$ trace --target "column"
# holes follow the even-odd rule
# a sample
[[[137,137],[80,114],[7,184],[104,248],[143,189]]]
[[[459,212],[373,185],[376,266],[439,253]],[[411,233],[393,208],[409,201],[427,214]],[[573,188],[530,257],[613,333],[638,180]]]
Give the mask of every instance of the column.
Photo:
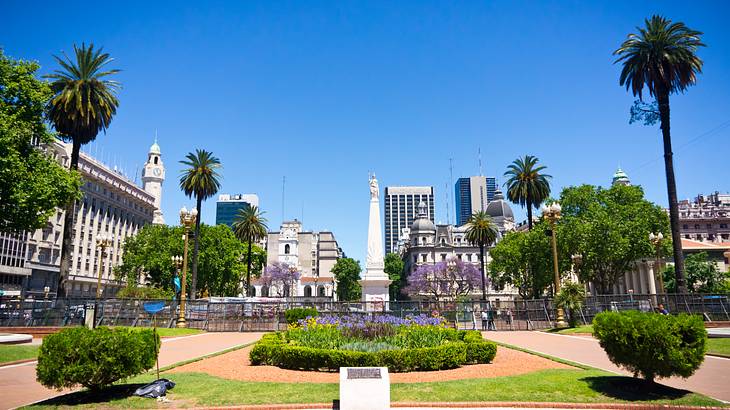
[[[647,273],[646,277],[649,288],[649,293],[652,295],[656,295],[656,282],[654,272],[654,266],[657,264],[653,261],[646,261],[646,268],[647,266],[646,273]]]

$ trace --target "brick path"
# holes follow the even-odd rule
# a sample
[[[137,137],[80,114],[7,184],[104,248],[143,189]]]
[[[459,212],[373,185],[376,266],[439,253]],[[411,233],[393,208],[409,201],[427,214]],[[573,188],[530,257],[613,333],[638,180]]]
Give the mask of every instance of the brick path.
[[[631,375],[626,371],[619,368],[610,361],[596,339],[589,337],[552,334],[541,332],[517,331],[515,332],[482,332],[485,338],[504,343],[513,345],[612,372]],[[658,380],[663,384],[673,387],[698,392],[723,401],[730,401],[730,359],[707,356],[701,366],[694,375],[687,379],[673,378]]]
[[[179,362],[196,358],[252,342],[260,338],[263,333],[203,333],[190,336],[163,339],[160,355],[160,368]],[[46,399],[64,393],[42,387],[35,379],[36,361],[24,364],[0,367],[0,409],[9,409]]]

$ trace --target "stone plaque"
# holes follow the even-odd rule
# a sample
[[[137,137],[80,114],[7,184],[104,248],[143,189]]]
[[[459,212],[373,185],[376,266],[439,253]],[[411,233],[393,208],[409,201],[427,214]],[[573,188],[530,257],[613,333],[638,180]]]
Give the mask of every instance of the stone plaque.
[[[347,368],[347,379],[382,379],[380,368]]]

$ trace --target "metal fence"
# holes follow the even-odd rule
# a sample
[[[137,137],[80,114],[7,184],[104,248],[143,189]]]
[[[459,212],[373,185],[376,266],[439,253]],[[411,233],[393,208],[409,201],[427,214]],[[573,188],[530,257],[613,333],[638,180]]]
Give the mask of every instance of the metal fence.
[[[298,307],[316,307],[321,314],[344,315],[392,315],[403,317],[425,314],[444,317],[450,325],[462,329],[507,330],[534,330],[555,327],[556,312],[551,299],[521,300],[501,300],[488,302],[441,302],[419,301],[379,302],[335,302],[330,300],[298,298],[279,302],[218,301],[198,300],[187,302],[185,315],[188,327],[214,331],[270,331],[286,329],[285,310]],[[0,327],[74,326],[85,324],[86,307],[95,306],[95,321],[97,325],[146,327],[154,325],[160,327],[175,327],[180,308],[176,302],[168,300],[162,301],[163,309],[153,316],[144,311],[145,304],[155,301],[128,299],[108,299],[98,300],[81,298],[22,300],[0,296]],[[655,311],[660,303],[671,313],[702,314],[704,321],[730,321],[729,295],[684,294],[645,295],[626,294],[587,297],[581,310],[575,313],[579,323],[589,324],[596,314],[605,311],[637,310],[647,312]]]

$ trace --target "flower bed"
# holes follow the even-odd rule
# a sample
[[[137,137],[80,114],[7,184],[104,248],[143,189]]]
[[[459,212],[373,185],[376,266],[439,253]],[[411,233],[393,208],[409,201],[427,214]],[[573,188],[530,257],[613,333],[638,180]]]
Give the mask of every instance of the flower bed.
[[[468,364],[491,363],[496,353],[496,344],[483,340],[478,331],[460,331],[445,327],[442,319],[420,316],[405,319],[392,316],[321,316],[301,320],[286,331],[268,334],[251,350],[250,357],[252,365],[271,365],[287,369],[318,370],[338,371],[340,367],[355,367],[376,366],[388,367],[391,372],[426,371],[449,369]]]

